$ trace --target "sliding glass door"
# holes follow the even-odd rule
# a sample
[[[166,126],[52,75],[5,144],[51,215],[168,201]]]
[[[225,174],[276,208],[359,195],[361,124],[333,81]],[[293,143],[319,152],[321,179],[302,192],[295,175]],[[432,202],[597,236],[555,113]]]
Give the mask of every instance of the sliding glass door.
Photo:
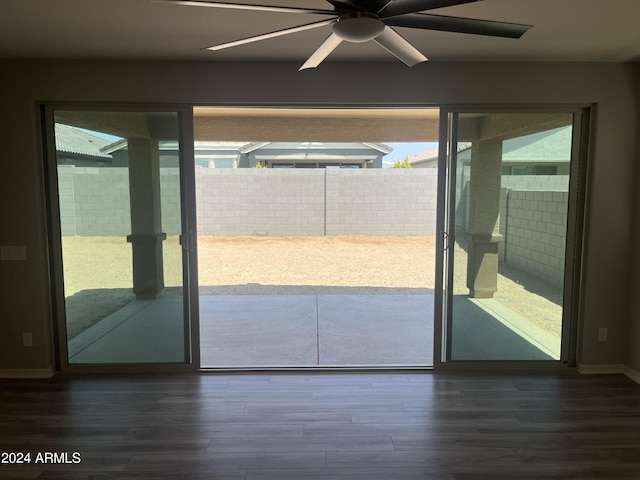
[[[46,110],[46,135],[49,153],[47,167],[51,196],[52,258],[56,292],[60,367],[87,365],[134,365],[173,364],[187,368],[197,365],[197,302],[195,267],[195,246],[193,200],[192,116],[190,109],[149,110],[145,109],[125,110],[61,108]]]
[[[448,140],[447,162],[440,186],[446,186],[447,209],[441,220],[442,245],[441,270],[444,293],[441,310],[443,315],[441,362],[460,362],[569,361],[569,336],[574,295],[574,275],[578,249],[576,230],[580,139],[582,116],[580,112],[536,113],[465,111],[450,111],[447,116]]]

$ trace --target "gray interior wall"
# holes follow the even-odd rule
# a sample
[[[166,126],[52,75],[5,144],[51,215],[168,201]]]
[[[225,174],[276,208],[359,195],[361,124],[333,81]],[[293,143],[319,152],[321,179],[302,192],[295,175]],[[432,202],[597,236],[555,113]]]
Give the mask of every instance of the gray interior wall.
[[[639,71],[620,64],[498,64],[494,63],[426,64],[409,69],[398,63],[370,64],[328,63],[315,70],[297,72],[297,64],[182,62],[0,61],[3,74],[0,94],[3,110],[0,144],[4,145],[0,171],[0,245],[26,245],[28,260],[19,262],[0,261],[0,281],[3,297],[0,306],[0,370],[45,369],[52,366],[50,293],[44,193],[37,102],[154,102],[206,104],[371,105],[460,104],[598,104],[593,129],[591,194],[586,246],[584,291],[579,343],[579,362],[585,364],[619,364],[625,362],[639,370],[638,314],[630,321],[629,283],[631,279],[630,254],[635,202],[634,194],[638,153],[637,103],[633,89],[640,80]],[[596,342],[599,327],[609,328],[609,342]],[[34,347],[22,346],[23,331],[33,332]]]
[[[626,361],[627,365],[636,372],[640,372],[640,252],[638,248],[640,245],[640,188],[636,187],[635,192],[634,207],[633,230],[633,238],[629,248],[629,253],[631,258],[634,271],[634,276],[633,281],[630,285],[631,295],[631,313],[629,317],[629,330],[627,350],[628,354]],[[638,118],[640,119],[640,64],[636,64],[628,67],[635,79],[636,94],[635,103],[637,108]],[[634,177],[636,186],[640,186],[640,167]],[[635,138],[640,140],[640,122],[639,120],[635,134]],[[640,145],[636,152],[636,164],[640,165]]]

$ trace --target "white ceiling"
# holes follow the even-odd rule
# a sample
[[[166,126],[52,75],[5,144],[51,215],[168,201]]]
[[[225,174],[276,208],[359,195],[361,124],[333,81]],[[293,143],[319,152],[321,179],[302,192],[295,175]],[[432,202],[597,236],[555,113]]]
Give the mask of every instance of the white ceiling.
[[[314,15],[227,10],[160,3],[150,0],[0,0],[0,58],[109,59],[153,59],[231,61],[304,61],[328,35],[330,26],[215,52],[201,49],[212,45],[319,20],[325,18]],[[552,61],[624,62],[640,60],[640,0],[487,0],[429,12],[446,15],[496,20],[535,25],[519,40],[398,28],[400,32],[432,61]],[[325,61],[397,61],[375,43],[349,44],[345,42]],[[247,3],[329,9],[330,5],[324,0],[243,0]]]

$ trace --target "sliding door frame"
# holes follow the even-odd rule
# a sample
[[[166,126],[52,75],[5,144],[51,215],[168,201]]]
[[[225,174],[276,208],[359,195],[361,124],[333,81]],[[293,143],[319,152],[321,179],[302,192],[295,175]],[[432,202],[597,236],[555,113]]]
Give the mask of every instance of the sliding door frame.
[[[200,371],[199,318],[199,305],[197,263],[197,225],[196,218],[193,107],[189,105],[163,104],[153,104],[42,102],[40,106],[41,135],[43,140],[44,152],[43,162],[47,205],[47,221],[50,281],[53,322],[53,347],[55,371],[64,374],[115,373],[191,373]],[[181,227],[183,299],[184,343],[185,363],[148,363],[70,364],[68,356],[61,233],[58,179],[56,153],[54,112],[64,110],[83,112],[109,112],[176,113],[178,117]]]
[[[440,105],[438,180],[438,203],[436,226],[436,257],[434,319],[434,371],[510,370],[566,371],[568,367],[575,367],[578,354],[578,341],[582,311],[583,271],[586,246],[583,240],[588,226],[586,218],[590,175],[589,146],[591,119],[593,112],[592,105],[467,105]],[[566,245],[565,254],[561,348],[560,361],[455,361],[447,360],[451,334],[451,313],[448,298],[448,289],[451,284],[451,279],[453,256],[448,253],[452,246],[448,234],[453,213],[450,203],[454,193],[450,191],[450,185],[455,185],[455,170],[451,168],[455,161],[456,149],[450,146],[457,140],[456,123],[451,121],[454,115],[464,113],[503,114],[573,114]]]
[[[56,371],[64,373],[170,372],[200,372],[200,346],[199,337],[196,223],[193,108],[198,104],[149,104],[44,102],[40,105],[45,154],[45,189],[48,202],[47,211],[52,307],[55,327],[53,333]],[[587,227],[587,211],[590,175],[589,135],[595,110],[591,104],[577,105],[461,105],[428,103],[420,104],[368,105],[364,108],[439,108],[438,199],[436,226],[436,250],[434,316],[433,371],[502,370],[567,371],[567,367],[574,367],[579,354],[577,343],[582,315],[583,260],[587,247],[583,241]],[[182,212],[183,231],[186,235],[182,242],[187,260],[183,262],[183,274],[188,294],[185,309],[190,309],[187,336],[191,362],[183,364],[69,365],[67,361],[66,337],[64,325],[64,301],[60,220],[54,138],[50,135],[53,130],[53,110],[75,110],[179,112],[181,133],[181,185],[183,189]],[[452,140],[449,118],[450,113],[571,113],[575,115],[572,147],[567,232],[567,246],[572,246],[572,252],[567,249],[565,260],[565,284],[563,306],[562,360],[555,362],[493,362],[446,361],[446,326],[447,304],[445,295],[448,240],[445,236],[445,226],[449,219],[448,211],[449,194],[447,187],[450,175],[448,146]],[[354,108],[348,104],[322,105],[328,108]],[[274,108],[288,108],[287,104],[278,103],[260,106]],[[309,109],[320,105],[308,105]]]

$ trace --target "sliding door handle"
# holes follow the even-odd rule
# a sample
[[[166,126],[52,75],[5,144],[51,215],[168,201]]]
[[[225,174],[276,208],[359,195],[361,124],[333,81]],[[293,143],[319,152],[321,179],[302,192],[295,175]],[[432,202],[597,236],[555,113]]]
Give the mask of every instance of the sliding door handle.
[[[447,232],[443,232],[442,235],[442,250],[443,252],[448,250],[450,246],[449,241],[450,237],[448,233]]]
[[[183,249],[188,252],[195,252],[195,236],[192,230],[179,235],[179,242]]]

